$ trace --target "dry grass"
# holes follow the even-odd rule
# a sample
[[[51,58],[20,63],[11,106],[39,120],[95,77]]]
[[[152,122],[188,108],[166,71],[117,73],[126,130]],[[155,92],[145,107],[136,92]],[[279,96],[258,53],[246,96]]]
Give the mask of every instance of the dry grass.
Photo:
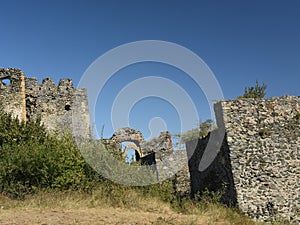
[[[0,224],[154,224],[158,225],[163,224],[219,224],[228,225],[232,224],[251,225],[258,225],[263,223],[254,222],[238,213],[237,210],[230,209],[221,205],[207,202],[198,203],[194,203],[190,201],[184,202],[180,208],[163,201],[156,197],[146,197],[136,190],[131,189],[117,190],[113,189],[109,192],[104,188],[100,188],[89,194],[82,192],[43,192],[31,196],[27,196],[24,200],[14,200],[4,196],[0,196]]]

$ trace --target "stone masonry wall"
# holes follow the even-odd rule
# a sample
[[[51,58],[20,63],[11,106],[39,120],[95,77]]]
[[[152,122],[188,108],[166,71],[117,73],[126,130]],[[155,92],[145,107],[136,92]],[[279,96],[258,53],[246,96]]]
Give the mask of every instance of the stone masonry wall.
[[[153,152],[155,152],[156,158],[161,158],[165,153],[173,151],[171,135],[169,132],[161,132],[159,136],[157,137],[155,137],[148,141],[142,140],[140,143],[140,145],[141,149],[144,154],[149,154]]]
[[[209,133],[209,135],[203,138],[189,141],[186,144],[186,150],[188,155],[190,155],[188,162],[188,166],[190,174],[191,189],[190,192],[192,198],[196,195],[201,194],[206,191],[213,192],[218,193],[216,192],[221,192],[221,202],[227,205],[232,206],[236,206],[237,202],[237,194],[234,185],[233,177],[229,153],[229,149],[226,140],[226,138],[222,138],[223,142],[219,151],[216,156],[210,164],[204,171],[200,171],[199,168],[200,162],[203,157],[205,151],[209,150],[207,146],[211,136],[216,135],[217,130],[216,130]]]
[[[72,132],[76,136],[81,136],[85,137],[90,135],[90,120],[89,116],[87,95],[85,89],[75,89],[71,79],[61,79],[57,87],[51,78],[44,78],[41,85],[39,84],[36,78],[29,78],[25,77],[25,94],[21,95],[22,71],[18,69],[0,69],[0,79],[7,79],[11,80],[11,84],[7,87],[1,83],[0,88],[0,95],[3,102],[4,110],[11,111],[20,118],[22,113],[22,102],[25,102],[26,120],[32,120],[40,117],[42,122],[48,130],[64,130]]]
[[[17,117],[22,120],[23,109],[22,88],[22,71],[18,69],[6,68],[0,68],[0,103],[1,103],[4,110],[8,112],[12,113],[13,117]],[[5,83],[4,82],[5,80],[9,82]]]
[[[128,127],[118,129],[110,139],[106,139],[106,143],[112,145],[116,144],[120,146],[117,150],[121,152],[121,148],[120,144],[123,142],[134,142],[127,145],[124,149],[125,152],[128,149],[134,149],[136,152],[136,158],[141,160],[142,165],[152,165],[156,173],[158,181],[162,181],[171,178],[175,178],[174,183],[175,193],[179,196],[185,196],[189,195],[190,187],[190,176],[188,170],[187,160],[187,156],[186,151],[173,150],[171,133],[167,132],[161,132],[159,136],[152,139],[148,141],[144,140],[143,136],[141,132]],[[177,174],[176,172],[180,169],[181,169]]]
[[[232,170],[234,184],[237,194],[237,202],[240,209],[251,217],[267,221],[278,219],[292,221],[296,223],[300,223],[300,128],[300,97],[290,96],[285,96],[280,98],[276,97],[265,99],[240,99],[229,101],[222,101],[214,105],[215,109],[218,127],[225,127],[226,131],[228,148]]]

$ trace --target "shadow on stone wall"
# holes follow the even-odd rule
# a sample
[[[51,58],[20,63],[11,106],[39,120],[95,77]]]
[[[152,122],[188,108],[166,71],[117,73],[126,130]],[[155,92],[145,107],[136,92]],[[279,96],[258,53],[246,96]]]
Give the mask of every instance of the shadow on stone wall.
[[[144,165],[154,165],[156,164],[155,157],[155,153],[153,152],[141,158],[141,164]]]
[[[233,177],[230,159],[229,154],[229,148],[225,137],[224,139],[221,148],[216,157],[210,165],[203,171],[199,171],[199,165],[209,140],[211,133],[204,138],[192,140],[186,143],[186,147],[187,153],[190,156],[188,162],[189,169],[191,182],[191,197],[195,197],[196,194],[202,194],[206,190],[213,192],[222,192],[221,202],[229,206],[237,206],[237,194],[234,185]]]

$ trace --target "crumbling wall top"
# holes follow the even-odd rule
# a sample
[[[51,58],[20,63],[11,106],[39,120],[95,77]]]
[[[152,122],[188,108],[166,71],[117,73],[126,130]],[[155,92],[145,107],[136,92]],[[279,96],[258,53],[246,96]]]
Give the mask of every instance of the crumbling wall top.
[[[118,129],[112,136],[111,139],[112,140],[118,143],[129,141],[127,142],[134,142],[138,147],[140,144],[140,142],[144,140],[144,139],[141,132],[137,130],[127,127],[123,128]]]
[[[19,69],[13,68],[0,68],[0,89],[3,89],[12,88],[16,90],[17,90],[20,88],[21,84],[21,76],[23,72]],[[9,84],[6,84],[2,81],[7,80],[8,80]]]

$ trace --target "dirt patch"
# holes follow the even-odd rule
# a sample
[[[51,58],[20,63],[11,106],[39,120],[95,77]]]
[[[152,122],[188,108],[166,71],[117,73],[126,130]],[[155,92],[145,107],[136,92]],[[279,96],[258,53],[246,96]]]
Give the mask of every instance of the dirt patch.
[[[0,209],[0,224],[28,224],[32,225],[37,224],[41,225],[64,224],[136,224],[207,224],[204,216],[202,217],[194,215],[183,215],[171,211],[162,213],[137,211],[123,209],[105,208],[92,208],[90,209],[66,209],[68,210],[56,209],[43,210],[35,209]]]

